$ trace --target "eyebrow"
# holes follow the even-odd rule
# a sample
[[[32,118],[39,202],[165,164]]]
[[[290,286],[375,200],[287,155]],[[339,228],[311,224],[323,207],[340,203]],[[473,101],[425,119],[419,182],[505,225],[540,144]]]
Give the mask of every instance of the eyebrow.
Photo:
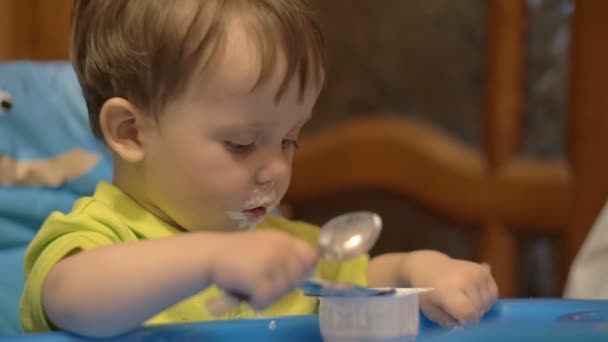
[[[247,128],[261,128],[271,126],[276,122],[270,121],[254,121],[247,123],[229,124],[225,125],[222,129],[229,130]],[[296,122],[295,126],[301,126],[305,124],[312,119],[312,113],[308,113],[304,118]]]

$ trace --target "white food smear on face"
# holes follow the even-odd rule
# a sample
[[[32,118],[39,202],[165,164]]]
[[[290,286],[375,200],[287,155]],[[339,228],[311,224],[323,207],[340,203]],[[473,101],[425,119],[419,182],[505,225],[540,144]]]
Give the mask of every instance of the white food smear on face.
[[[254,221],[250,221],[246,215],[242,212],[232,211],[230,211],[226,213],[228,217],[237,222],[237,228],[240,230],[248,230],[252,229],[256,226],[258,222]]]
[[[277,200],[276,192],[273,185],[271,191],[263,191],[258,188],[255,189],[250,199],[246,200],[242,206],[243,210],[247,210],[257,208],[263,205],[267,205],[269,203],[273,203],[273,205],[267,208],[266,215],[261,216],[258,220],[251,220],[241,211],[229,211],[225,214],[237,223],[237,228],[240,230],[251,230],[264,219],[264,217],[278,205]]]

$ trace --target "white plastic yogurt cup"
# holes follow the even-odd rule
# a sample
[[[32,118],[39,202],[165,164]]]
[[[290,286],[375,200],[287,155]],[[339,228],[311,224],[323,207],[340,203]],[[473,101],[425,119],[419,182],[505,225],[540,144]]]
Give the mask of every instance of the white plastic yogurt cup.
[[[407,288],[399,288],[395,295],[359,297],[320,297],[319,320],[321,334],[325,342],[370,341],[413,341],[418,334],[419,326],[419,303],[418,294],[433,289]]]

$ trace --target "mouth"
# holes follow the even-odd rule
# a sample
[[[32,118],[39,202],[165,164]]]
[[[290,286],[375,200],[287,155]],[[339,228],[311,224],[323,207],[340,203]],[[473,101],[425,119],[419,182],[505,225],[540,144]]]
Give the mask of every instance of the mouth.
[[[250,208],[252,209],[243,210],[242,213],[246,216],[248,220],[254,221],[258,221],[259,220],[265,216],[267,212],[267,208],[263,206],[258,206],[260,207]]]
[[[258,201],[258,205],[254,206],[247,206],[244,208],[250,208],[238,211],[228,211],[227,215],[238,224],[238,228],[242,230],[245,229],[252,229],[264,219],[278,204],[274,202],[266,202],[260,206]]]

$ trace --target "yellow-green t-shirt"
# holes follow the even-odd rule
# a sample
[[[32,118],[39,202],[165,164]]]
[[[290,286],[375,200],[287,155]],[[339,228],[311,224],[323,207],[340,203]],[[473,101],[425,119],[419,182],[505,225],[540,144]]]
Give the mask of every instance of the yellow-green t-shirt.
[[[57,212],[50,215],[27,249],[25,257],[25,270],[26,282],[21,301],[20,315],[24,331],[35,332],[52,330],[52,326],[46,317],[42,302],[42,288],[49,271],[63,258],[75,252],[118,243],[140,240],[170,237],[182,233],[147,211],[127,195],[113,185],[101,182],[98,186],[93,196],[79,199],[75,204],[72,211],[67,215]],[[204,304],[206,300],[224,295],[222,291],[213,285],[203,291],[178,303],[148,320],[144,324],[156,324],[199,321],[217,319],[207,312]],[[317,313],[318,299],[304,296],[301,291],[297,290],[290,293],[264,311],[256,313],[246,304],[221,318],[230,319],[257,315],[270,316],[299,315]],[[368,257],[364,256],[345,262],[338,263],[321,260],[314,275],[324,279],[355,284],[364,286],[367,282],[366,278]],[[312,245],[316,244],[319,231],[317,227],[300,222],[294,222],[278,217],[270,216],[260,224],[260,228],[278,229],[307,241]]]

